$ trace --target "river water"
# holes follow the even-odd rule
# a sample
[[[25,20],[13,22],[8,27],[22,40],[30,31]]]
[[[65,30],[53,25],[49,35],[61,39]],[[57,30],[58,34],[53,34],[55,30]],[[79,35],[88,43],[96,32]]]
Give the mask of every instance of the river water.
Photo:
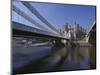
[[[96,59],[96,48],[93,46],[77,46],[73,47],[69,46],[59,46],[55,45],[57,46],[47,46],[31,47],[14,47],[12,51],[12,65],[13,73],[30,73],[47,72],[64,71],[76,70],[80,70],[95,69],[96,67],[96,61],[95,63]]]

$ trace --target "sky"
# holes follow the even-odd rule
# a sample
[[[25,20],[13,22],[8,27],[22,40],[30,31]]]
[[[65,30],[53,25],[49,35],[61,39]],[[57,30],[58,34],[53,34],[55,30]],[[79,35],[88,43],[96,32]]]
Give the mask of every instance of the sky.
[[[95,19],[96,11],[96,7],[94,6],[78,5],[66,4],[62,4],[46,3],[42,3],[30,2],[31,5],[36,8],[39,13],[47,20],[56,28],[58,29],[63,27],[64,24],[67,23],[70,25],[74,25],[72,24],[76,21],[79,25],[88,30],[89,27],[91,22]],[[32,17],[35,21],[46,27],[47,26],[43,23],[33,14],[23,5],[19,2],[14,2],[13,4],[15,5],[27,14],[28,14],[28,16]],[[25,23],[26,25],[36,27],[36,26],[26,20],[22,17],[17,14],[13,11],[12,14],[12,20],[17,21],[19,21]]]

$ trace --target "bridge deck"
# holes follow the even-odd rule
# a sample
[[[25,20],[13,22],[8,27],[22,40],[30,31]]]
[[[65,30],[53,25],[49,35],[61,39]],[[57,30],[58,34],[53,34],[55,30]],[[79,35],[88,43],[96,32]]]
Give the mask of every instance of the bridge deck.
[[[28,36],[32,36],[36,35],[34,36],[44,37],[57,38],[61,39],[65,39],[68,40],[66,38],[58,34],[57,34],[50,32],[42,30],[32,27],[27,26],[23,24],[15,22],[12,22],[13,34],[14,35],[23,35]]]

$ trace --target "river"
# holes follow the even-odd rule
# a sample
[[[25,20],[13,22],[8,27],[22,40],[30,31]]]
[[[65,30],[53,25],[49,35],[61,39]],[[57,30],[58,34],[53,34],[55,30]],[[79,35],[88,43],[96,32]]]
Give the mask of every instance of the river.
[[[95,69],[96,67],[96,54],[95,56],[96,52],[96,47],[92,46],[77,46],[73,47],[69,46],[59,46],[55,45],[57,46],[47,46],[31,47],[14,47],[12,51],[12,65],[13,73],[30,73],[47,72],[64,71],[78,70],[82,70]]]

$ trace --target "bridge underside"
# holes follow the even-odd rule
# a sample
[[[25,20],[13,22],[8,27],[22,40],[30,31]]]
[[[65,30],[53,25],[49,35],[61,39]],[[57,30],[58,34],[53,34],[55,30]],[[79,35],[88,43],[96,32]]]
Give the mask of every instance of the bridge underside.
[[[56,37],[51,37],[47,35],[45,35],[34,33],[25,31],[13,29],[12,33],[13,35],[11,36],[15,37],[19,37],[32,38],[37,37],[44,38],[44,36],[46,40],[46,38],[50,39],[54,39]]]

